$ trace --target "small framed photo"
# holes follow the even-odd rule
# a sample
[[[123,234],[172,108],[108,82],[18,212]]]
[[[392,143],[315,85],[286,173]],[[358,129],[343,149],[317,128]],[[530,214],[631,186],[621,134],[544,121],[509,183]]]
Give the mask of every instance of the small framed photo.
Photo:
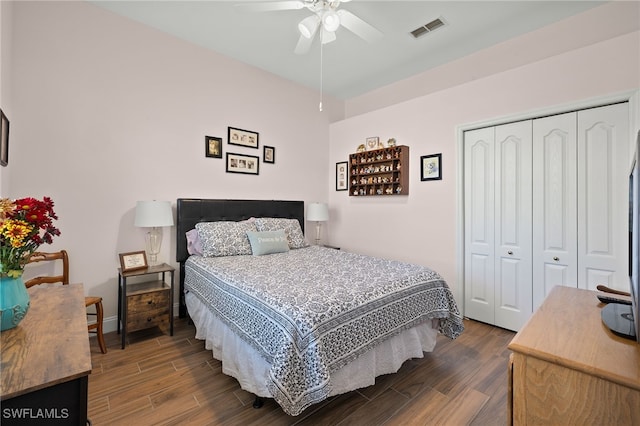
[[[263,161],[266,163],[271,163],[271,164],[275,163],[275,148],[270,146],[264,146],[263,157]]]
[[[369,150],[374,150],[379,148],[379,137],[368,137],[370,138],[366,138],[366,149]]]
[[[237,173],[250,174],[259,175],[259,156],[253,156],[228,152],[226,155],[226,172],[231,173]]]
[[[259,146],[259,133],[232,127],[228,127],[228,142],[229,144],[255,148],[257,149]]]
[[[434,180],[441,180],[442,178],[441,153],[437,154],[422,156],[420,157],[421,161],[421,181]]]
[[[2,110],[0,110],[0,166],[7,166],[8,164],[9,133],[9,121],[8,119]]]
[[[121,253],[119,254],[121,267],[121,272],[127,272],[142,269],[148,268],[147,262],[146,255],[145,251],[137,251],[133,252]]]
[[[348,190],[348,162],[336,162],[336,191],[344,191]]]
[[[205,153],[206,157],[217,158],[222,158],[222,138],[207,136],[205,136]]]

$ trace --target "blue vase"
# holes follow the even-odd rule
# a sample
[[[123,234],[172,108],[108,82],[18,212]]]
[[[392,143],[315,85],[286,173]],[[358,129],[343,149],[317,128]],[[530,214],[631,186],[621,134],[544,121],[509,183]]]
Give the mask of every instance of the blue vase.
[[[25,316],[29,308],[30,302],[29,294],[24,284],[22,277],[14,278],[3,276],[0,279],[0,313],[1,317],[0,324],[0,330],[3,331],[16,327]]]

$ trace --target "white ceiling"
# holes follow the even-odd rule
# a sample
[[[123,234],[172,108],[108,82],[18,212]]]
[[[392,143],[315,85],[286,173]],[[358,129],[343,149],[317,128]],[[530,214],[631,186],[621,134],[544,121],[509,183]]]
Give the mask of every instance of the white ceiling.
[[[342,27],[336,33],[337,41],[323,46],[323,92],[340,99],[348,99],[438,66],[514,37],[582,12],[605,2],[577,0],[556,1],[374,1],[355,0],[340,5],[380,30],[385,36],[371,45]],[[91,1],[99,6],[198,45],[212,50],[314,89],[320,90],[320,48],[317,39],[307,55],[295,55],[294,50],[299,36],[297,23],[311,13],[307,9],[270,12],[248,12],[237,5],[251,0],[199,1],[175,1],[147,0],[143,1]],[[408,33],[436,18],[442,19],[448,24],[416,40]]]

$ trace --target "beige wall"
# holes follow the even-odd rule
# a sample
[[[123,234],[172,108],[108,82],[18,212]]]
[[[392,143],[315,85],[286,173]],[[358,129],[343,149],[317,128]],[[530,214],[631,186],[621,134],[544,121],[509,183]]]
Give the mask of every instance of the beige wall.
[[[543,109],[564,108],[568,105],[621,92],[637,91],[640,87],[640,31],[631,33],[450,88],[331,124],[331,142],[328,168],[333,169],[336,162],[343,161],[369,136],[378,136],[384,141],[392,137],[400,144],[409,146],[411,154],[409,195],[385,197],[351,197],[345,192],[337,192],[330,188],[329,200],[332,213],[328,242],[348,250],[412,262],[429,266],[441,273],[459,297],[462,293],[457,278],[459,262],[456,246],[459,232],[457,180],[459,156],[458,147],[458,130],[461,126],[506,116],[526,115]],[[442,181],[420,181],[420,156],[442,152]],[[631,121],[639,124],[638,109],[634,105],[636,118]]]
[[[55,202],[62,234],[50,248],[67,248],[71,257],[71,281],[85,283],[86,292],[104,297],[106,318],[116,316],[118,253],[144,249],[143,230],[132,226],[136,200],[170,200],[174,205],[177,197],[195,197],[326,201],[329,124],[333,113],[342,116],[342,102],[325,99],[325,114],[317,111],[317,93],[262,71],[140,25],[85,2],[19,2],[13,4],[13,101],[9,197],[50,195]],[[260,176],[225,173],[225,159],[205,158],[205,135],[224,137],[223,151],[262,156],[263,144],[275,147],[275,164],[260,164]],[[260,150],[227,145],[227,126],[257,131],[260,135]],[[166,228],[161,259],[175,264],[175,228]]]

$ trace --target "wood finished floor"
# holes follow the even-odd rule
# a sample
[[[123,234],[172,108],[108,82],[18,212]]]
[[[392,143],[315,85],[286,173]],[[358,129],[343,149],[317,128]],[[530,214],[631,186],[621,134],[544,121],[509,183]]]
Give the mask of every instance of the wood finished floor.
[[[109,353],[101,354],[94,337],[91,342],[93,370],[89,378],[89,416],[94,426],[107,425],[331,425],[506,425],[508,344],[515,333],[470,320],[465,320],[465,332],[455,341],[439,335],[435,351],[422,358],[406,361],[398,373],[379,377],[373,386],[337,396],[309,408],[296,418],[286,415],[274,401],[268,399],[260,410],[252,407],[254,396],[240,389],[236,380],[221,373],[221,362],[212,358],[211,352],[204,349],[204,342],[194,339],[195,328],[182,319],[176,319],[174,336],[163,335],[158,329],[129,334],[129,343],[125,350],[120,350],[120,336],[114,332],[105,335]]]

